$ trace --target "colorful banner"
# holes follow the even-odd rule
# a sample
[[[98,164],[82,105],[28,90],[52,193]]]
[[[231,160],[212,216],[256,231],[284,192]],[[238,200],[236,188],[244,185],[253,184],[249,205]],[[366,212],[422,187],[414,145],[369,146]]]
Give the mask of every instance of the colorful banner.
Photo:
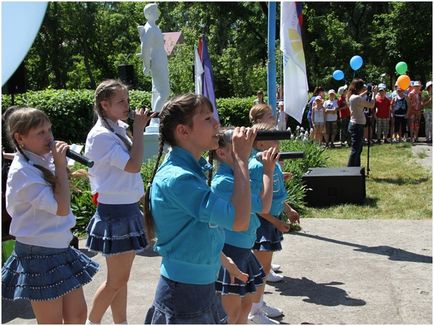
[[[198,46],[195,50],[195,90],[196,94],[201,94],[205,96],[209,99],[213,106],[214,117],[219,123],[219,117],[217,109],[214,88],[213,78],[212,67],[209,55],[206,40],[204,35],[199,38]]]
[[[280,34],[281,40],[280,48],[283,53],[283,69],[284,107],[284,111],[289,115],[296,119],[300,124],[302,121],[303,113],[306,107],[308,100],[308,86],[305,59],[301,34],[302,14],[302,3],[284,1],[281,4]]]

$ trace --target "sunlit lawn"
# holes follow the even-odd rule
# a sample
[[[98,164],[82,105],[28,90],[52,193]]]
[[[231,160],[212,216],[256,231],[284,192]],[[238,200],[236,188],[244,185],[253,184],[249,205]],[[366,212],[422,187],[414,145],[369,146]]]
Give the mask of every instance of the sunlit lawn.
[[[417,163],[417,159],[412,153],[411,144],[383,144],[371,146],[370,155],[370,168],[369,177],[366,177],[366,193],[367,199],[365,205],[339,205],[326,208],[308,208],[304,216],[315,218],[319,217],[353,219],[429,219],[432,215],[432,175],[431,171]],[[346,166],[350,150],[349,148],[338,148],[334,149],[327,149],[325,153],[328,158],[327,163],[328,167],[339,167]],[[362,156],[362,166],[366,167],[367,157],[367,147],[364,146]],[[423,153],[416,156],[422,158],[427,155]]]

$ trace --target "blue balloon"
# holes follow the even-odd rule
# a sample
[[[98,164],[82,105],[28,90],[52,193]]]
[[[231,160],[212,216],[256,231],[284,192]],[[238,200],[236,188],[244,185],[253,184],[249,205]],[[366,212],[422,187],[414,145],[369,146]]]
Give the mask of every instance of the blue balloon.
[[[358,55],[354,56],[350,59],[350,65],[352,69],[356,71],[356,70],[360,69],[363,64],[363,58]]]
[[[336,70],[332,73],[334,74],[332,75],[334,79],[338,81],[344,79],[344,73],[340,70]]]

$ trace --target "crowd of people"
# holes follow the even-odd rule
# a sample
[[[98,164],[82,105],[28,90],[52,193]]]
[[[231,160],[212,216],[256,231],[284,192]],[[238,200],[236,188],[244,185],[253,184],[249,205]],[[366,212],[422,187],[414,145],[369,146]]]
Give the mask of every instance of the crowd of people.
[[[375,143],[393,143],[405,141],[412,142],[418,142],[419,128],[423,117],[425,128],[426,143],[432,143],[432,82],[428,81],[425,86],[424,92],[420,81],[413,81],[408,89],[402,91],[396,83],[393,92],[387,92],[387,86],[383,83],[373,87],[373,91],[367,93],[367,86],[365,82],[359,83],[361,88],[357,90],[361,96],[370,98],[370,104],[362,106],[365,118],[363,132],[363,142],[367,142],[369,137]],[[333,143],[337,140],[335,135],[339,135],[341,145],[351,147],[351,141],[348,130],[351,118],[357,124],[363,119],[360,114],[356,119],[351,113],[347,96],[349,87],[345,85],[338,88],[338,99],[333,88],[328,91],[328,98],[326,99],[324,89],[320,86],[316,87],[308,104],[309,110],[307,117],[312,139],[327,147],[334,147]]]
[[[87,249],[104,255],[107,268],[106,279],[95,292],[89,313],[82,287],[93,279],[100,266],[82,252],[69,245],[73,237],[71,230],[76,221],[71,209],[70,174],[66,164],[67,143],[53,139],[49,117],[40,109],[12,107],[5,112],[5,123],[10,141],[16,150],[8,173],[6,189],[6,208],[11,216],[10,234],[16,238],[15,249],[2,268],[2,297],[9,300],[29,299],[38,323],[100,324],[107,309],[111,308],[114,323],[127,324],[127,293],[131,270],[136,254],[151,244],[162,257],[159,280],[152,305],[145,314],[145,323],[156,324],[181,323],[185,324],[236,323],[279,324],[274,318],[284,314],[280,308],[268,306],[264,300],[264,284],[271,271],[281,267],[272,263],[273,253],[282,249],[283,232],[289,231],[289,221],[299,223],[299,214],[288,205],[284,180],[287,176],[278,161],[279,141],[255,141],[257,130],[275,130],[276,126],[271,107],[261,102],[250,109],[251,127],[233,127],[229,137],[226,129],[221,129],[214,118],[212,105],[205,96],[190,94],[179,95],[166,102],[159,116],[160,146],[156,164],[146,190],[140,174],[143,157],[143,129],[154,115],[145,109],[136,109],[132,135],[126,122],[130,110],[128,88],[119,80],[106,80],[96,88],[94,108],[98,119],[86,138],[85,155],[96,163],[87,170],[96,211],[87,227]],[[170,149],[163,159],[164,145],[169,145]],[[217,162],[217,171],[213,173],[213,161]],[[201,156],[208,151],[209,162]]]

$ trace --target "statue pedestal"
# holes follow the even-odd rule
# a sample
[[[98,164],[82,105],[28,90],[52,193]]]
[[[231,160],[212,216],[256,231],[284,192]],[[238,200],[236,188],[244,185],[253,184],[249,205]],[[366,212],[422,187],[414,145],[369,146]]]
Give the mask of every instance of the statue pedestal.
[[[159,135],[158,128],[156,128],[156,132],[154,131],[155,127],[147,127],[145,132],[144,133],[144,162],[145,162],[154,157],[158,154],[159,146]],[[147,129],[149,128],[150,130]]]

